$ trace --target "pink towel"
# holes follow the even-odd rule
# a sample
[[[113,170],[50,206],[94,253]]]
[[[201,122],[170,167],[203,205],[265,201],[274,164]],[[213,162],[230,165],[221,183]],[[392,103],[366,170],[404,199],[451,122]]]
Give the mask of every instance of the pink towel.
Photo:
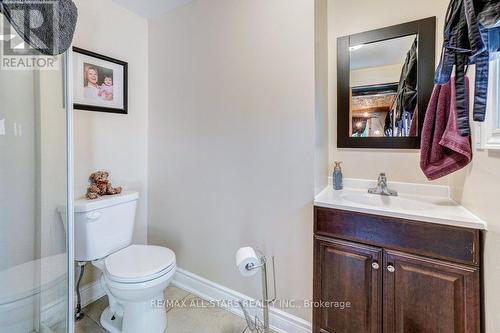
[[[433,91],[425,116],[421,139],[421,158],[420,165],[422,170],[429,180],[434,180],[443,177],[464,167],[472,161],[472,154],[471,141],[470,137],[463,137],[459,134],[456,115],[456,98],[455,81],[453,77],[446,85],[435,85]],[[469,106],[469,83],[466,77],[465,87],[466,105]]]

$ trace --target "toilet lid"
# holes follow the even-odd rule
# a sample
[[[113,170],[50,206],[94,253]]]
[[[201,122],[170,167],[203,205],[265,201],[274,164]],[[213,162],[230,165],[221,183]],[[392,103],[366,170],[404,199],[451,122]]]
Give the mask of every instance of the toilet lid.
[[[146,281],[156,278],[165,274],[175,267],[176,258],[173,251],[165,247],[145,245],[131,245],[109,256],[104,260],[106,273],[106,276],[112,280],[125,283],[134,283]]]

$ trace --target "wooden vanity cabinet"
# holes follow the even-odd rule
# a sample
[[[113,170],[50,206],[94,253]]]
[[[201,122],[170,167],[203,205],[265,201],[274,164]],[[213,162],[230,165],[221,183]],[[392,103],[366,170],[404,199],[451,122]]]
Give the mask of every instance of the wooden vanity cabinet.
[[[314,288],[313,333],[481,333],[480,316],[481,301],[480,278],[480,230],[475,230],[378,216],[319,207],[315,207],[314,272]],[[406,244],[399,239],[392,239],[399,236],[404,240],[409,231],[419,242],[410,241]],[[416,232],[419,227],[432,234],[425,238],[425,233]],[[439,248],[446,249],[439,253]]]
[[[382,249],[335,239],[324,239],[318,236],[315,241],[315,297],[315,302],[321,301],[326,303],[315,308],[314,313],[315,332],[330,333],[340,332],[351,333],[376,333],[381,332],[382,304],[382,288],[383,276],[381,267],[383,258],[383,253]],[[336,305],[336,302],[345,304],[344,306]]]

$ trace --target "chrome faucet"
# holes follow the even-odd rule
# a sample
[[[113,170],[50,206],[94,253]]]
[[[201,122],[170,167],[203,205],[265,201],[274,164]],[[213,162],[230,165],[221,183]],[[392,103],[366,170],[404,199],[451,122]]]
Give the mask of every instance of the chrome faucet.
[[[387,185],[387,178],[385,173],[380,173],[379,177],[378,178],[378,182],[377,187],[372,188],[368,189],[368,193],[373,194],[377,194],[387,196],[397,196],[399,192],[392,190],[390,190]]]

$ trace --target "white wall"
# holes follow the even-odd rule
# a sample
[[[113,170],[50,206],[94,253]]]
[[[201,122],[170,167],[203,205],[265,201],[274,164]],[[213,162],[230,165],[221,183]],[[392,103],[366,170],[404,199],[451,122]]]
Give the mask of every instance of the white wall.
[[[338,37],[375,29],[437,15],[437,50],[441,48],[444,19],[449,0],[423,0],[419,1],[407,0],[396,1],[392,0],[373,1],[369,0],[328,0],[329,30],[330,87],[330,143],[330,165],[335,160],[342,160],[344,177],[376,179],[380,172],[385,171],[388,175],[389,180],[422,183],[428,182],[419,167],[419,150],[390,150],[348,149],[337,149],[337,125],[336,120],[337,100],[336,41]],[[449,180],[445,178],[436,183],[447,184]],[[436,57],[440,57],[437,51]]]
[[[125,189],[139,190],[141,196],[139,201],[134,236],[136,242],[143,243],[147,242],[147,138],[148,116],[148,29],[147,20],[116,4],[109,0],[75,0],[79,13],[79,17],[73,44],[78,47],[128,62],[129,66],[128,82],[129,86],[129,115],[114,114],[74,110],[74,126],[75,194],[80,197],[85,193],[90,173],[102,169],[110,171],[112,182],[116,185],[123,185]]]
[[[149,130],[149,243],[168,246],[176,252],[179,266],[211,280],[254,297],[258,297],[259,278],[245,279],[239,275],[234,263],[234,254],[239,247],[251,245],[277,257],[277,275],[280,298],[309,299],[312,295],[312,201],[314,193],[314,2],[306,0],[214,0],[196,1],[150,21],[149,31],[150,95]],[[288,310],[310,321],[311,310]]]

